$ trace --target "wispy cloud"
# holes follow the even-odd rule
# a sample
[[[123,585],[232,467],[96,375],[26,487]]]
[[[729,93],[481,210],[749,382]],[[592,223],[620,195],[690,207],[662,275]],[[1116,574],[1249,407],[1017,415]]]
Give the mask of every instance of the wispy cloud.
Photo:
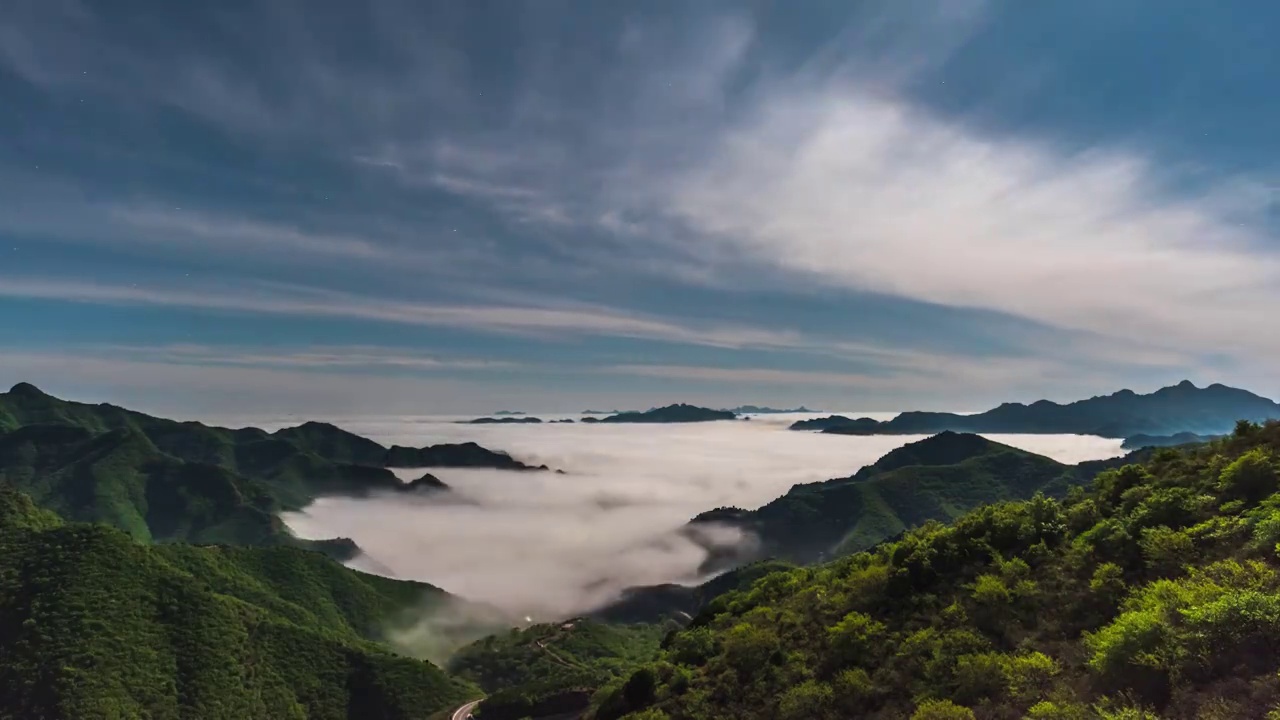
[[[398,262],[409,261],[411,252],[395,252],[385,244],[365,238],[307,231],[288,224],[263,222],[232,215],[209,215],[202,211],[146,205],[142,206],[117,206],[108,208],[107,213],[112,219],[154,238],[181,241],[209,242],[215,244],[217,251],[247,249],[259,252],[303,253],[363,260],[394,260]]]
[[[312,346],[300,349],[272,349],[182,344],[156,346],[95,346],[87,349],[94,353],[162,363],[326,370],[360,369],[374,372],[391,369],[433,372],[457,370],[499,370],[519,367],[518,363],[501,360],[456,357],[410,352],[402,348],[370,346]]]
[[[401,301],[308,288],[260,289],[256,292],[223,288],[184,289],[91,283],[72,280],[42,280],[0,277],[0,296],[35,298],[87,303],[195,308],[271,315],[306,316],[370,320],[407,325],[450,327],[492,332],[524,334],[610,336],[726,348],[764,347],[785,348],[806,344],[799,335],[791,332],[748,327],[692,325],[665,319],[641,316],[610,309],[460,305]]]
[[[756,112],[715,145],[706,162],[671,186],[669,208],[706,240],[734,247],[761,262],[811,280],[954,306],[987,308],[1068,328],[1189,347],[1212,345],[1244,353],[1280,350],[1280,334],[1256,332],[1280,297],[1280,256],[1265,250],[1257,228],[1240,225],[1211,195],[1189,196],[1168,191],[1145,158],[1118,148],[1073,155],[1033,141],[986,137],[935,117],[898,99],[863,92],[856,84],[833,81],[764,98]]]

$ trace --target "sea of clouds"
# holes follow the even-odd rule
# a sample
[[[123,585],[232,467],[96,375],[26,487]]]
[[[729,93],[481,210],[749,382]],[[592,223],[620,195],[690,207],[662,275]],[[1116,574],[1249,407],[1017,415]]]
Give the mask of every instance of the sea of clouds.
[[[786,430],[798,416],[763,416],[747,421],[670,425],[465,425],[446,418],[366,418],[334,421],[346,429],[387,444],[419,445],[473,440],[489,448],[508,451],[525,462],[561,469],[566,473],[435,469],[430,471],[450,485],[450,492],[411,497],[400,495],[364,499],[326,498],[284,519],[297,534],[306,538],[351,537],[366,553],[350,563],[359,569],[430,583],[462,597],[493,606],[512,618],[550,619],[571,616],[611,602],[625,587],[672,582],[695,583],[705,550],[677,532],[693,515],[722,505],[755,508],[785,493],[794,484],[846,476],[917,436],[836,436]],[[1070,463],[1121,455],[1120,441],[1074,435],[990,435],[992,439]],[[408,481],[422,472],[406,471],[401,476]],[[289,423],[256,423],[269,429]]]

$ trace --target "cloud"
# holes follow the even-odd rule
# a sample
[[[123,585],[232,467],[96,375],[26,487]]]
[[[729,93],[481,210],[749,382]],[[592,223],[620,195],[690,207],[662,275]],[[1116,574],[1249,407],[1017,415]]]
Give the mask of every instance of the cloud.
[[[464,597],[499,607],[515,617],[564,618],[609,602],[630,585],[696,581],[705,550],[676,532],[695,514],[721,505],[758,506],[786,492],[793,484],[846,476],[914,437],[834,437],[790,431],[766,419],[750,423],[709,423],[696,426],[609,426],[551,425],[531,427],[464,426],[389,418],[381,421],[339,420],[342,426],[388,444],[472,440],[509,451],[526,461],[564,467],[566,475],[456,470],[433,471],[468,502],[463,505],[449,498],[347,500],[325,498],[302,512],[285,516],[290,526],[305,537],[351,536],[373,560],[402,577],[427,581]],[[995,438],[1069,462],[1119,455],[1118,441],[1070,436],[1010,436]]]
[[[1211,189],[1199,195],[1173,192],[1149,159],[1122,148],[1100,148],[1072,154],[1036,140],[984,136],[956,121],[942,119],[892,94],[877,93],[855,79],[837,77],[784,87],[762,97],[756,108],[715,142],[704,160],[669,185],[667,208],[705,242],[736,249],[761,263],[810,281],[952,306],[995,310],[1061,327],[1184,349],[1214,347],[1238,354],[1280,351],[1280,334],[1259,331],[1280,295],[1280,258],[1267,248],[1258,228],[1235,221],[1234,208]]]
[[[30,86],[57,123],[26,122],[16,146],[53,155],[29,178],[8,167],[0,183],[13,199],[0,224],[51,242],[42,261],[86,243],[109,262],[137,262],[163,273],[173,261],[206,260],[228,285],[167,287],[0,278],[0,295],[118,305],[368,321],[562,340],[575,360],[592,354],[591,337],[659,342],[643,362],[621,362],[635,378],[938,392],[1024,382],[1046,395],[1088,382],[1098,391],[1141,373],[1229,368],[1234,382],[1276,378],[1263,360],[1280,347],[1267,310],[1280,296],[1280,266],[1261,228],[1275,189],[1253,178],[1225,177],[1193,195],[1174,168],[1132,144],[1058,146],[1032,126],[998,135],[985,120],[981,81],[961,116],[937,111],[956,99],[941,87],[948,61],[1000,10],[997,3],[913,0],[814,14],[803,33],[761,8],[687,5],[668,13],[593,11],[586,42],[565,42],[564,26],[534,2],[486,19],[483,41],[461,30],[476,21],[457,6],[380,0],[316,12],[296,1],[149,13],[146,24],[121,26],[90,4],[71,0],[20,0],[0,32],[0,70]],[[720,365],[671,351],[676,346],[797,353],[825,358],[811,373],[788,358],[739,357]],[[867,339],[840,319],[920,302],[937,305]],[[86,99],[95,132],[59,135],[67,105],[78,111]],[[229,288],[246,277],[298,280],[314,287]],[[424,288],[449,302],[385,297],[403,287]],[[1040,331],[1007,330],[1004,316],[1033,319]],[[179,135],[143,136],[151,128],[182,128]],[[914,347],[963,347],[975,357]],[[84,144],[72,167],[65,144]]]
[[[411,259],[411,253],[395,252],[384,244],[361,237],[308,232],[292,225],[257,221],[240,216],[222,214],[213,215],[197,210],[184,211],[180,208],[164,208],[152,206],[116,206],[107,209],[107,215],[136,232],[140,231],[170,240],[176,239],[212,243],[218,251],[230,250],[260,252],[304,253],[350,259],[404,262]]]
[[[373,371],[392,369],[424,371],[510,369],[520,365],[509,361],[468,358],[455,358],[409,352],[399,348],[368,346],[311,346],[293,351],[182,344],[157,346],[94,346],[85,349],[96,354],[107,354],[162,363],[327,370],[358,369]]]
[[[398,324],[459,328],[501,333],[555,335],[560,334],[621,337],[724,348],[762,347],[791,348],[802,342],[796,333],[747,327],[687,325],[674,321],[631,314],[608,308],[453,305],[392,300],[302,287],[294,287],[245,291],[226,288],[184,289],[89,283],[76,280],[39,280],[27,278],[0,277],[0,296],[46,299],[85,303],[192,308],[273,315],[321,317],[370,320]]]

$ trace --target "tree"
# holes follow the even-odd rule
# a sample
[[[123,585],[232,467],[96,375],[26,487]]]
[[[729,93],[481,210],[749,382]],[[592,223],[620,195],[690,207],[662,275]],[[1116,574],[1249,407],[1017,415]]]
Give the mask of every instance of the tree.
[[[1220,476],[1219,489],[1229,497],[1241,498],[1251,501],[1256,501],[1267,495],[1274,493],[1277,488],[1277,475],[1271,454],[1262,448],[1256,448],[1243,454],[1223,470]]]
[[[948,700],[927,700],[919,705],[915,713],[911,716],[911,720],[976,720],[973,711],[968,708],[958,705]]]

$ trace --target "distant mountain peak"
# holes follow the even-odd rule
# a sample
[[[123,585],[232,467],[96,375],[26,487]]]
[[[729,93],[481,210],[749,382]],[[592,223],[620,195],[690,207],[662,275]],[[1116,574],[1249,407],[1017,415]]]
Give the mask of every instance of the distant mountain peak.
[[[1176,387],[1182,389],[1199,389],[1196,385],[1189,380],[1184,380],[1178,383]]]
[[[931,436],[899,447],[891,451],[872,464],[861,469],[855,477],[866,477],[877,473],[913,465],[929,466],[957,464],[984,454],[1014,449],[976,434],[946,430]]]
[[[32,384],[25,382],[19,382],[10,389],[9,394],[26,397],[46,397],[48,395]]]

